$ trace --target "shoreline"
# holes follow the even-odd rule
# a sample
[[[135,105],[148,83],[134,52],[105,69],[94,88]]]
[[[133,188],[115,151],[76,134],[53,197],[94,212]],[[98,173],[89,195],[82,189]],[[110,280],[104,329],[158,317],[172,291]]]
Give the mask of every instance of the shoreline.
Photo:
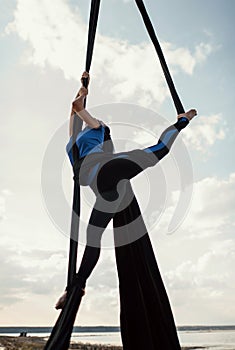
[[[44,337],[30,336],[25,337],[13,336],[0,336],[0,350],[43,350],[44,344],[45,346],[46,341]],[[122,350],[121,346],[108,345],[104,344],[96,344],[84,343],[80,342],[78,343],[71,343],[69,350]],[[205,349],[205,347],[199,347],[182,347],[182,350]]]

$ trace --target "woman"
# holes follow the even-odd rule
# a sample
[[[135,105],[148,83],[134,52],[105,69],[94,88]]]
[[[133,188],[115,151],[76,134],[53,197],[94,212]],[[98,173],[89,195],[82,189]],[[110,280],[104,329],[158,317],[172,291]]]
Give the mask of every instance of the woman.
[[[197,114],[196,110],[192,109],[185,113],[178,115],[177,122],[169,127],[164,131],[155,145],[146,148],[142,150],[135,150],[127,152],[113,153],[114,149],[109,133],[110,129],[101,121],[93,117],[84,107],[84,100],[88,93],[88,91],[83,85],[72,105],[72,109],[70,121],[70,140],[67,146],[67,151],[76,176],[79,178],[80,185],[90,186],[96,196],[96,201],[90,217],[87,229],[87,242],[81,263],[77,274],[75,283],[85,292],[86,281],[92,272],[99,258],[101,238],[106,227],[117,211],[124,209],[126,205],[122,202],[125,192],[125,181],[128,181],[148,167],[156,165],[164,156],[168,154],[173,143],[180,131],[188,125],[190,120],[194,118]],[[76,141],[76,145],[78,152],[78,159],[74,161],[72,150],[73,146],[72,142],[73,122],[78,116],[87,125],[78,135]],[[62,309],[66,300],[67,291],[65,291],[56,304],[56,309]],[[89,78],[89,74],[84,71],[81,81],[85,78]]]

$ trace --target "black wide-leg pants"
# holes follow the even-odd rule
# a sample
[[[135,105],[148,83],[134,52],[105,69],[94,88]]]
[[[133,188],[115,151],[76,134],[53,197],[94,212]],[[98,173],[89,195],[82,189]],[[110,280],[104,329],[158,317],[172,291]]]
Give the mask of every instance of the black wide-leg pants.
[[[76,282],[84,289],[88,278],[96,265],[100,255],[100,250],[102,234],[109,223],[116,213],[124,209],[130,204],[131,198],[126,199],[125,194],[125,183],[140,173],[149,166],[157,164],[162,158],[168,154],[177,136],[182,129],[186,127],[189,122],[186,117],[180,117],[176,123],[168,127],[161,135],[157,144],[141,150],[119,153],[101,167],[98,171],[95,182],[90,185],[96,195],[96,200],[89,221],[87,229],[87,242],[81,263],[76,278]],[[145,160],[152,159],[149,163]],[[125,196],[125,204],[123,199]]]

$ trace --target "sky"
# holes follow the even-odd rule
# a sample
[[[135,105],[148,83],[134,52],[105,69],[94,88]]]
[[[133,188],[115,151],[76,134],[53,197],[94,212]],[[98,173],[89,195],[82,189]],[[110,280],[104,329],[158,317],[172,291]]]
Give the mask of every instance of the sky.
[[[212,325],[235,324],[235,278],[233,273],[235,265],[234,226],[235,184],[234,154],[235,125],[233,113],[234,90],[234,38],[233,34],[235,6],[234,0],[197,0],[161,1],[145,0],[146,5],[159,38],[177,89],[186,109],[193,107],[198,110],[198,115],[180,135],[172,152],[157,169],[152,168],[132,181],[150,236],[159,266],[170,300],[177,325]],[[72,172],[65,152],[70,104],[78,88],[85,61],[89,4],[88,0],[42,0],[1,0],[0,27],[1,70],[0,93],[1,97],[0,210],[1,249],[0,260],[1,281],[0,288],[0,326],[15,325],[52,326],[59,313],[54,309],[55,301],[65,288],[68,250],[68,240],[72,194]],[[103,0],[102,4],[92,65],[88,109],[111,126],[117,150],[145,147],[152,144],[164,127],[175,121],[176,115],[156,54],[147,35],[134,1],[129,0]],[[86,295],[77,316],[76,325],[119,325],[119,296],[114,251],[110,244],[111,225],[104,236],[104,246],[100,260],[87,284]],[[87,222],[94,198],[85,187],[81,192],[84,199],[83,222]],[[169,234],[169,226],[182,193],[181,210],[183,210],[173,233]],[[80,261],[84,246],[84,226],[78,256]],[[55,157],[50,158],[53,140],[56,148]]]

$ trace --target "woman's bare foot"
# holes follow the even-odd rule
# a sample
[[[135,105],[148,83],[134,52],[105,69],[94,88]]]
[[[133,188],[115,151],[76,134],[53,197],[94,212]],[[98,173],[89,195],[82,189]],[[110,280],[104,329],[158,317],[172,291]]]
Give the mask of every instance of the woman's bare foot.
[[[62,309],[64,307],[66,300],[67,295],[67,291],[66,290],[63,294],[58,300],[55,306],[56,309],[59,310],[57,309]]]
[[[78,94],[80,95],[77,97],[86,97],[88,94],[88,89],[84,87],[81,87],[79,90]]]
[[[55,307],[57,310],[62,309],[63,309],[63,308],[65,305],[66,300],[67,296],[67,292],[66,290],[58,300],[55,306]],[[85,294],[85,289],[81,289],[82,291],[82,296],[86,295]]]
[[[78,113],[82,110],[84,109],[84,100],[88,93],[88,91],[85,87],[81,87],[78,93],[79,96],[72,102],[72,110],[77,113]]]
[[[188,112],[184,113],[178,115],[178,119],[182,117],[186,117],[189,121],[193,119],[197,114],[197,111],[194,109],[189,110]]]

